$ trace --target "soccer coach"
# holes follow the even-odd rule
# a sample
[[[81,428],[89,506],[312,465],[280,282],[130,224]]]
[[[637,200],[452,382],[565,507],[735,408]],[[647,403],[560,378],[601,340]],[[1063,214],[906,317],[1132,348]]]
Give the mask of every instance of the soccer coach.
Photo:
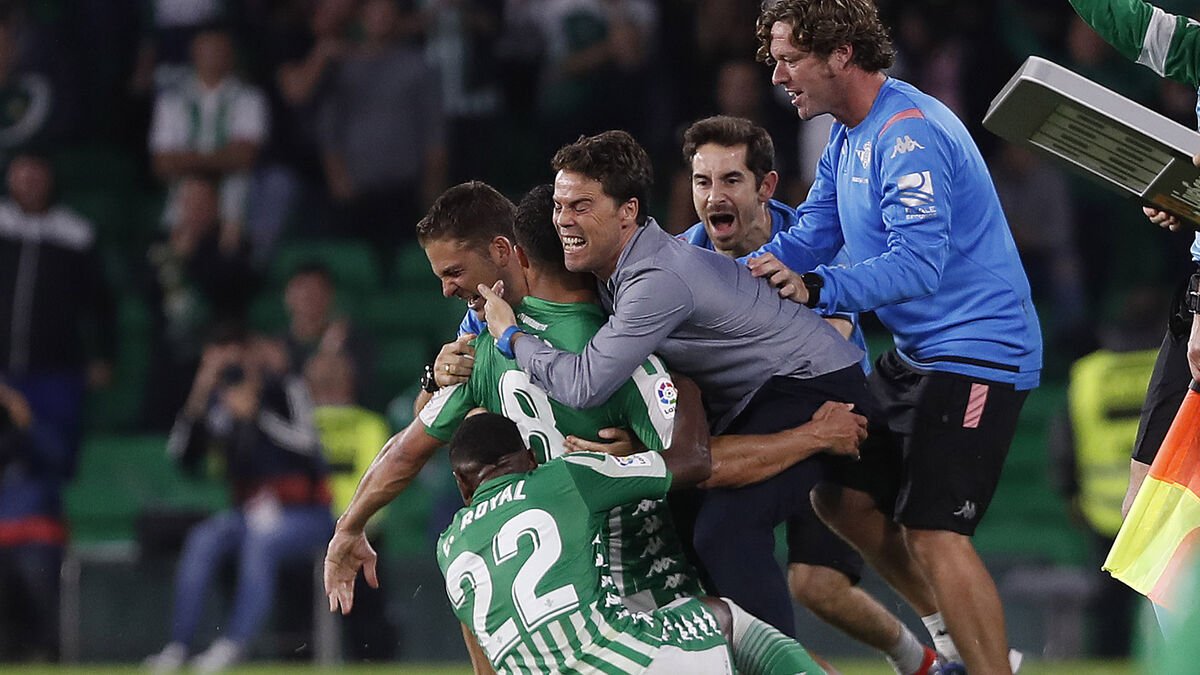
[[[664,232],[643,210],[651,183],[651,166],[645,150],[625,131],[608,131],[563,147],[554,156],[554,222],[563,245],[567,269],[596,275],[602,304],[611,316],[580,355],[561,351],[520,332],[511,307],[491,289],[481,285],[488,328],[501,352],[514,357],[533,383],[564,404],[583,409],[604,402],[652,352],[700,385],[713,433],[762,435],[802,425],[826,400],[849,402],[864,414],[872,408],[859,361],[863,353],[807,307],[780,298],[776,290],[731,258],[684,243]],[[744,488],[707,490],[697,517],[694,546],[717,594],[729,597],[784,632],[794,636],[794,616],[784,575],[774,558],[774,528],[809,501],[809,491],[824,478],[824,462],[802,461],[771,479]]]

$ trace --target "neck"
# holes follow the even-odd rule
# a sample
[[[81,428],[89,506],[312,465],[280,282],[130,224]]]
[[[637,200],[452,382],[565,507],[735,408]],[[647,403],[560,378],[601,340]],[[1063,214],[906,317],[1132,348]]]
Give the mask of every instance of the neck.
[[[854,128],[864,120],[869,113],[887,77],[882,71],[868,72],[854,68],[847,75],[848,79],[845,86],[846,96],[844,108],[833,113],[835,118],[847,128]]]
[[[580,274],[563,271],[546,271],[532,267],[526,270],[526,279],[528,283],[528,295],[545,300],[560,303],[595,302],[595,283],[593,278],[585,274]]]

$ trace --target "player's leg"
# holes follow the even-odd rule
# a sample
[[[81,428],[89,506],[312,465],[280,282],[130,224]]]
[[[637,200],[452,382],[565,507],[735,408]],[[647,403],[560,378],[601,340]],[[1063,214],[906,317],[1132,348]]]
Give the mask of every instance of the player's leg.
[[[933,372],[922,384],[912,433],[906,441],[904,478],[905,488],[896,504],[897,520],[903,525],[910,554],[929,580],[937,607],[970,673],[1011,673],[1003,612],[996,586],[970,540],[993,497],[1027,392],[1014,390],[1008,386]]]
[[[753,616],[729,599],[706,597],[701,600],[718,619],[727,635],[738,673],[742,675],[754,675],[808,673],[824,674],[825,668],[799,642],[783,634],[765,622]]]

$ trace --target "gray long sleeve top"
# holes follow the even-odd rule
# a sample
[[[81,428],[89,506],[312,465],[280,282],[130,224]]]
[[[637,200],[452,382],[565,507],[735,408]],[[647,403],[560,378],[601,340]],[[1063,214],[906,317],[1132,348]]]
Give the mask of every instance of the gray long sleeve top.
[[[609,281],[600,283],[600,299],[611,315],[580,355],[557,350],[539,340],[521,339],[514,344],[517,362],[534,383],[563,404],[583,409],[605,402],[651,353],[659,354],[670,368],[694,379],[701,388],[714,433],[719,433],[745,406],[756,391],[773,375],[809,379],[856,364],[863,354],[809,308],[781,298],[765,280],[754,278],[746,267],[727,257],[680,241],[664,232],[651,218],[628,242]]]

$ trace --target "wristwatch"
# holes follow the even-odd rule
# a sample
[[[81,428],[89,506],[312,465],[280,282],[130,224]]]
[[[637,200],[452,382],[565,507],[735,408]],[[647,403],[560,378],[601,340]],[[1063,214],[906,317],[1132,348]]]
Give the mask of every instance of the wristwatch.
[[[811,309],[819,305],[821,292],[825,282],[822,276],[813,272],[806,272],[800,276],[802,282],[806,288],[808,293],[808,299],[804,304]]]
[[[420,381],[420,386],[423,391],[430,393],[435,393],[441,388],[436,380],[434,366],[432,363],[424,365],[424,371]]]

